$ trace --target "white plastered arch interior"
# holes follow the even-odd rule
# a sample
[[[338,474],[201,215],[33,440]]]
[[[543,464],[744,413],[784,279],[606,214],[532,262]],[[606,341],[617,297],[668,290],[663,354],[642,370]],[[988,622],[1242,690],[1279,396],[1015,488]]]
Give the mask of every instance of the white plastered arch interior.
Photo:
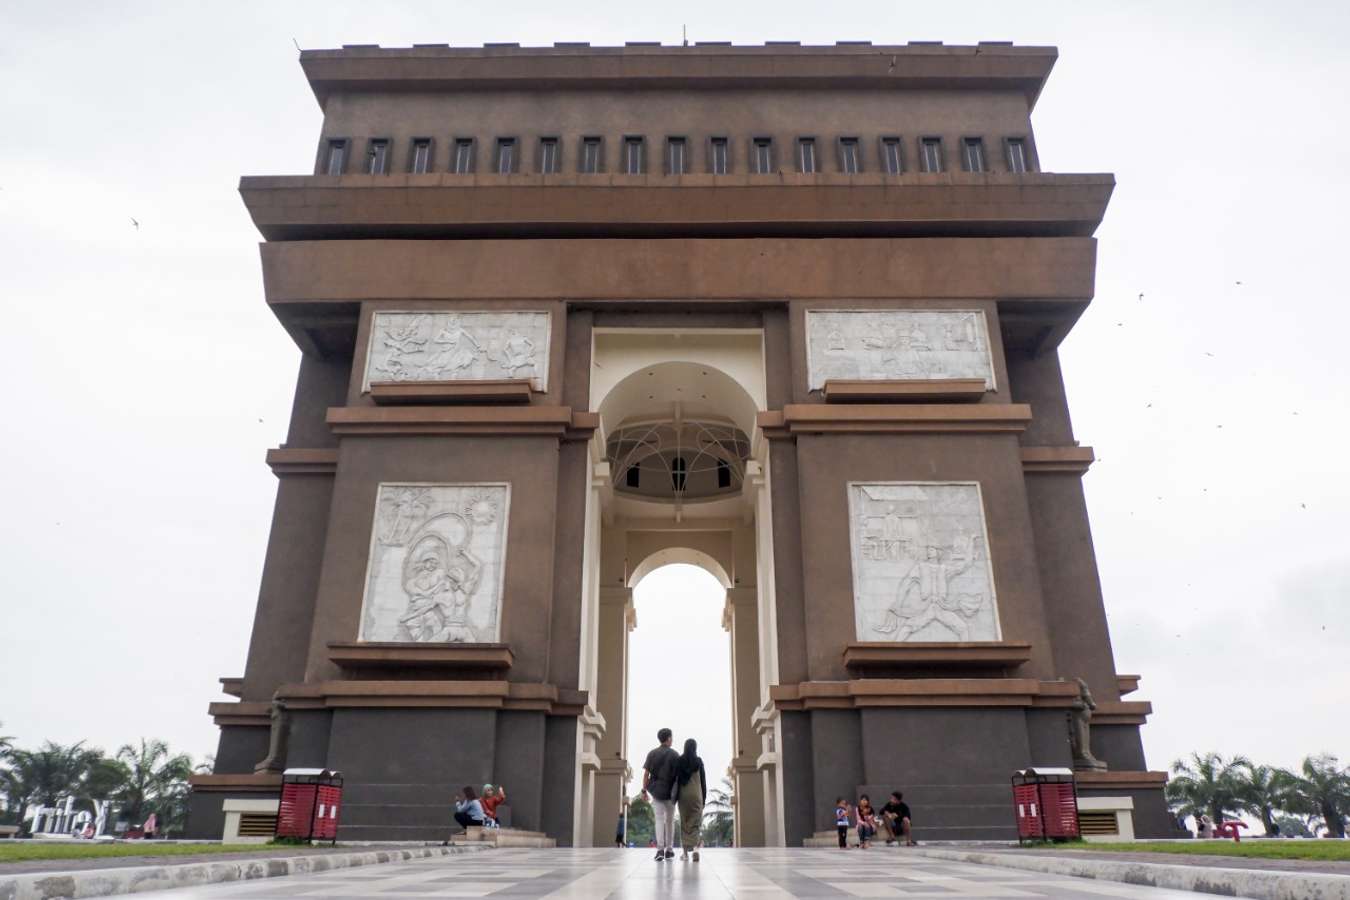
[[[646,329],[597,330],[594,336],[593,368],[591,374],[591,408],[600,413],[602,430],[606,433],[630,417],[668,413],[674,403],[679,403],[684,416],[724,418],[733,422],[747,435],[754,436],[756,412],[765,409],[765,382],[761,333],[757,330],[709,330],[673,331]]]
[[[687,547],[673,546],[652,553],[634,566],[628,578],[627,584],[628,588],[635,588],[645,576],[662,567],[672,564],[686,564],[698,567],[708,572],[726,589],[732,588],[732,580],[725,568],[715,557],[702,551]]]

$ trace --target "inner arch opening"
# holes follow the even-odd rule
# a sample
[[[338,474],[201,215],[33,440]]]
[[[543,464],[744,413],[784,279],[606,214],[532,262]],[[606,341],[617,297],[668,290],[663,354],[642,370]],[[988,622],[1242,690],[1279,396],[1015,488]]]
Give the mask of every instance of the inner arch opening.
[[[625,792],[630,799],[641,795],[642,765],[648,751],[657,745],[656,734],[661,727],[672,728],[676,750],[682,749],[686,738],[695,738],[708,776],[710,792],[721,787],[733,754],[732,689],[729,639],[721,624],[727,591],[716,573],[722,566],[705,554],[692,550],[671,550],[686,562],[656,562],[640,574],[635,570],[633,583],[636,626],[631,634],[627,726],[627,742],[633,779]],[[646,835],[630,821],[630,840],[645,847]],[[664,550],[649,557],[647,561],[666,557]]]

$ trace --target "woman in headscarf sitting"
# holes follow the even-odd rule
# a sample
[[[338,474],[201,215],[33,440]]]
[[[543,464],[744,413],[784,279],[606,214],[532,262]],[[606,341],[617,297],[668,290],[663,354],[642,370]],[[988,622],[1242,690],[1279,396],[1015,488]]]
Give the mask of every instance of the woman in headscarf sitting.
[[[695,739],[686,739],[684,750],[677,763],[677,793],[679,814],[681,826],[682,861],[687,861],[692,851],[693,862],[698,862],[703,810],[706,799],[706,775],[703,762],[697,754],[697,745]]]

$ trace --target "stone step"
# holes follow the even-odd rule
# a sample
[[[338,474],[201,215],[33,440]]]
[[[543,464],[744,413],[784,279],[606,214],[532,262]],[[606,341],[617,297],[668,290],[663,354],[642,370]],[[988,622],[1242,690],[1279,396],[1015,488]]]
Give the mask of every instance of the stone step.
[[[919,842],[973,841],[991,841],[1004,842],[1017,840],[1016,825],[985,824],[977,826],[965,825],[950,826],[940,825],[926,825],[921,828],[916,827],[913,836]],[[822,830],[803,840],[803,847],[838,847],[837,830]],[[847,842],[849,846],[858,846],[857,828],[849,828]],[[884,830],[873,837],[873,845],[883,845],[886,839]]]
[[[1000,784],[958,785],[929,785],[905,786],[905,800],[915,813],[914,836],[916,840],[1016,840],[1015,814],[1009,786]],[[826,830],[827,823],[833,819],[827,807],[825,818],[816,820],[817,836],[828,835],[832,845],[837,846],[837,838],[833,829]],[[876,797],[881,791],[870,790],[871,797]]]
[[[497,847],[552,848],[556,846],[556,840],[543,833],[510,828],[493,828],[469,827],[462,837],[456,837],[455,843],[485,843]]]

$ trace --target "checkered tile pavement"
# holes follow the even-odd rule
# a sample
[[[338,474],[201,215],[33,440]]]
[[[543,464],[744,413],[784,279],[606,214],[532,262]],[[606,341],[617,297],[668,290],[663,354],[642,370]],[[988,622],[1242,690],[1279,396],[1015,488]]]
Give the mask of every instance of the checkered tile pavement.
[[[1062,877],[918,857],[898,848],[875,848],[867,852],[814,849],[752,849],[704,851],[701,862],[655,862],[647,850],[579,849],[503,850],[176,891],[156,892],[158,900],[292,900],[296,898],[350,898],[354,900],[480,897],[579,900],[628,900],[632,898],[791,900],[813,898],[1125,898],[1145,900],[1177,900],[1194,894],[1092,880]]]

